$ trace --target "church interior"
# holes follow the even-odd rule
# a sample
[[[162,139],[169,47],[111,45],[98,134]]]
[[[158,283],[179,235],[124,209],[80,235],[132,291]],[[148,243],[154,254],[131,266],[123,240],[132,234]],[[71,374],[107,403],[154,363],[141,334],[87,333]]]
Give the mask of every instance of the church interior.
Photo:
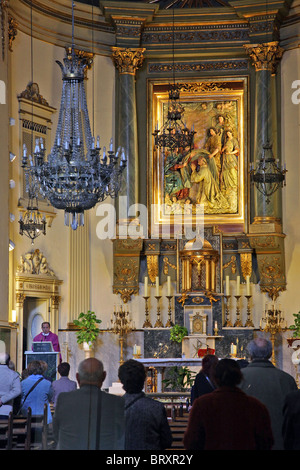
[[[103,388],[118,391],[118,367],[121,362],[134,357],[148,368],[147,392],[161,393],[165,390],[164,373],[168,367],[188,367],[191,371],[199,370],[202,356],[210,351],[219,357],[248,358],[247,343],[259,335],[273,340],[272,362],[298,380],[300,338],[297,334],[300,252],[298,211],[300,207],[299,183],[300,67],[300,0],[115,0],[55,0],[1,0],[0,116],[1,154],[0,190],[2,217],[0,236],[1,278],[0,346],[9,353],[17,371],[21,373],[43,321],[50,322],[52,332],[58,335],[63,360],[71,364],[70,378],[74,379],[79,363],[90,354],[101,360],[107,373]],[[88,317],[94,324],[95,334],[90,344],[82,332],[88,329],[82,323]]]

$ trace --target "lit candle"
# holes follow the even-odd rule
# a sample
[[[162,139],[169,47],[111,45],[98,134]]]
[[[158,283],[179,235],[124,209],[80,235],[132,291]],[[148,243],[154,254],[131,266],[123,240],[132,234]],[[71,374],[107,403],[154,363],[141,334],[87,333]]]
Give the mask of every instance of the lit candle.
[[[148,297],[148,277],[145,277],[144,282],[144,296],[147,297]]]
[[[168,291],[167,295],[170,296],[171,296],[171,276],[168,276],[167,281],[168,289],[167,293]]]
[[[229,295],[229,277],[227,274],[226,279],[226,295]]]
[[[159,294],[159,277],[156,277],[156,295],[158,298]]]
[[[246,295],[249,296],[250,296],[250,276],[246,276]]]
[[[237,280],[236,291],[236,295],[239,296],[240,294],[240,276],[237,276]]]
[[[218,325],[216,320],[215,323],[215,329],[218,329]]]
[[[15,323],[17,318],[16,314],[16,310],[12,310],[12,322]]]

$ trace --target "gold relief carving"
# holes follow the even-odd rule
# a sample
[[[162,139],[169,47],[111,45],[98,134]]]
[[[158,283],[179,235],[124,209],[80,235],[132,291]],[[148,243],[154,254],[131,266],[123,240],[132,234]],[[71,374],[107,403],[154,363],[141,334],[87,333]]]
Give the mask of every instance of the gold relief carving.
[[[177,270],[177,266],[173,264],[169,261],[168,257],[164,257],[163,260],[164,265],[163,270],[164,274],[167,275],[168,275],[169,269],[168,269],[169,267],[175,270]]]
[[[134,240],[135,239],[118,239],[115,241],[116,245],[116,250],[126,250],[126,252],[131,251],[140,251],[142,247],[142,240],[138,239]]]
[[[192,303],[198,304],[203,303],[204,299],[201,297],[195,297],[192,299]]]
[[[143,48],[133,49],[113,47],[112,59],[120,74],[126,74],[135,75],[137,70],[142,66],[144,60],[143,53],[146,50]]]
[[[228,262],[223,265],[223,270],[230,266],[231,266],[231,270],[232,274],[235,274],[237,270],[236,261],[236,256],[232,255],[229,262]]]
[[[150,252],[150,250],[155,250],[156,249],[156,245],[154,244],[149,244],[151,243],[147,244],[147,250],[148,248]]]
[[[278,243],[277,242],[273,236],[266,236],[268,237],[264,237],[264,241],[260,241],[261,239],[261,237],[253,237],[252,240],[253,246],[256,248],[268,248],[268,247],[272,248],[276,248],[278,247]]]
[[[284,49],[280,47],[278,41],[274,41],[269,43],[257,44],[253,45],[251,44],[243,45],[246,51],[253,61],[256,71],[266,70],[270,71],[275,74],[276,68],[279,62],[283,55]]]
[[[127,259],[117,260],[116,262],[114,275],[115,277],[115,282],[126,284],[131,283],[131,285],[134,280],[136,280],[138,273],[138,259],[131,259],[125,258]]]
[[[219,91],[228,91],[232,89],[228,87],[228,84],[220,82],[201,82],[197,83],[188,83],[180,84],[179,87],[179,91],[183,92],[194,93],[206,92]]]
[[[22,293],[17,293],[16,296],[16,300],[17,304],[23,306],[24,302],[26,298],[26,296]]]
[[[113,291],[114,294],[120,294],[121,298],[124,303],[126,303],[131,300],[131,296],[134,295],[138,294],[138,289],[136,288],[114,288]]]
[[[245,280],[248,275],[250,277],[252,273],[252,253],[250,252],[246,252],[248,253],[240,253],[241,270],[244,278]]]
[[[9,42],[8,47],[9,47],[9,51],[12,52],[12,44],[17,34],[17,30],[18,24],[16,20],[13,17],[9,16],[8,23],[8,38]]]
[[[279,292],[286,290],[286,287],[281,285],[277,286],[261,286],[261,291],[267,293],[272,300],[274,301],[278,298],[279,294]]]
[[[227,250],[231,249],[234,249],[234,245],[235,247],[234,243],[224,243],[224,249],[229,249]]]
[[[147,255],[147,269],[149,277],[151,282],[154,283],[156,278],[157,277],[159,272],[158,261],[158,256],[156,255]]]
[[[178,298],[178,302],[182,304],[182,308],[185,304],[186,299],[189,297],[189,294],[185,293],[182,293],[180,298]]]
[[[267,283],[273,282],[281,278],[283,274],[282,271],[280,263],[280,258],[278,257],[268,257],[264,256],[260,261],[262,269],[261,274],[261,275]]]
[[[57,296],[53,295],[55,296],[51,296],[51,300],[53,305],[55,309],[58,309],[61,299],[61,296]]]
[[[249,242],[246,242],[242,241],[242,247],[243,249],[248,248],[250,248]]]
[[[206,298],[207,296],[212,304],[212,302],[216,302],[219,300],[215,298],[213,293],[210,291],[206,291],[205,294]]]

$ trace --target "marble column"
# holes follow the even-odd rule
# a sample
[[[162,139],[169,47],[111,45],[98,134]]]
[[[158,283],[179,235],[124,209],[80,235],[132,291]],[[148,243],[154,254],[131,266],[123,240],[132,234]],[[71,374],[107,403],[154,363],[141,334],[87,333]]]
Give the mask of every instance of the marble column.
[[[139,198],[138,173],[139,166],[138,151],[137,124],[136,99],[136,91],[135,86],[136,72],[143,62],[143,53],[145,49],[141,48],[134,49],[114,47],[112,58],[115,65],[119,72],[118,89],[118,117],[117,144],[124,148],[127,159],[127,179],[126,190],[120,195],[127,196],[127,214],[123,214],[127,219],[128,215],[128,208],[132,205],[138,203]]]
[[[273,141],[273,120],[278,118],[273,110],[276,110],[276,93],[272,93],[272,86],[277,66],[282,56],[283,50],[279,46],[277,41],[260,44],[255,44],[245,45],[246,51],[252,59],[255,70],[255,111],[253,149],[253,159],[254,167],[256,167],[256,161],[260,159],[263,150],[263,146],[268,142],[272,145],[274,151],[277,147],[276,142]],[[279,188],[270,198],[269,202],[265,196],[259,192],[254,185],[254,223],[261,223],[273,221],[281,221],[281,192]],[[274,155],[275,159],[280,157]]]

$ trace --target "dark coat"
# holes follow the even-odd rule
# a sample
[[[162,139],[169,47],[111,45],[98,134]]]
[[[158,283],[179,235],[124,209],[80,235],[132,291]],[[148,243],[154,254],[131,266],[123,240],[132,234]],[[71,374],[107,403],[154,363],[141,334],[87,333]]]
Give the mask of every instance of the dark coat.
[[[265,406],[256,399],[248,396],[238,388],[221,387],[210,393],[196,399],[191,409],[188,424],[183,441],[185,449],[190,450],[270,450],[273,443],[273,439],[269,414]]]
[[[57,444],[57,449],[62,450],[94,450],[99,448],[101,450],[124,450],[124,433],[125,429],[124,408],[124,398],[100,391],[98,387],[91,385],[83,385],[79,389],[69,392],[63,392],[59,394],[56,404],[53,420],[53,431],[55,440]]]
[[[270,414],[274,440],[273,450],[283,450],[282,423],[283,425],[283,406],[286,395],[292,391],[297,389],[297,385],[293,377],[289,374],[277,368],[268,360],[259,360],[255,359],[245,368],[241,370],[244,378],[240,386],[243,391],[249,395],[254,397],[261,401],[267,408]]]
[[[300,450],[300,389],[290,393],[286,396],[283,409],[283,434],[284,446],[285,450]]]
[[[167,417],[166,411],[163,404],[155,400],[145,396],[143,392],[135,394],[126,393],[124,396],[125,402],[125,450],[162,450],[170,447],[172,443],[172,436]]]
[[[212,392],[215,388],[211,382],[201,370],[197,375],[196,375],[194,384],[192,388],[191,395],[191,402],[193,403],[195,399],[207,393],[208,393]]]

